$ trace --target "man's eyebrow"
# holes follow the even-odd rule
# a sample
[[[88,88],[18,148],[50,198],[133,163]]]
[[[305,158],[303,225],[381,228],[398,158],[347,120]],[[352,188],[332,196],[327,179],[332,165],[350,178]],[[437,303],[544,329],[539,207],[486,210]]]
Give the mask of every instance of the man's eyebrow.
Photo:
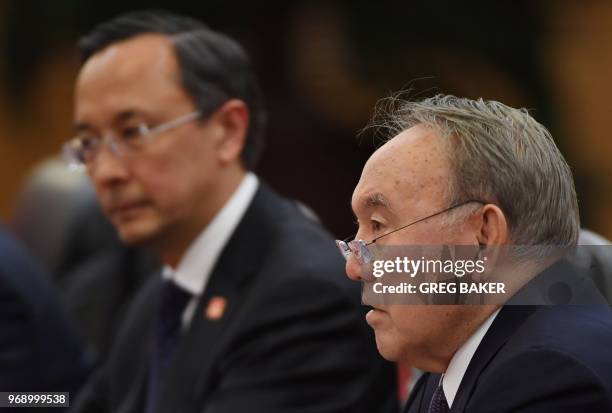
[[[139,114],[139,111],[135,109],[127,109],[121,111],[113,116],[113,121],[116,123],[127,121],[135,117]],[[74,126],[74,130],[78,132],[90,129],[90,124],[86,122],[77,122]]]
[[[130,119],[135,117],[138,113],[138,111],[134,109],[126,109],[128,110],[123,110],[114,116],[114,120],[119,122],[122,121],[130,120]]]
[[[375,193],[369,195],[363,199],[362,203],[364,207],[369,209],[378,207],[382,207],[386,209],[391,209],[390,203],[382,193]]]
[[[74,131],[79,132],[86,130],[87,130],[91,127],[90,126],[87,122],[76,122],[73,127]]]

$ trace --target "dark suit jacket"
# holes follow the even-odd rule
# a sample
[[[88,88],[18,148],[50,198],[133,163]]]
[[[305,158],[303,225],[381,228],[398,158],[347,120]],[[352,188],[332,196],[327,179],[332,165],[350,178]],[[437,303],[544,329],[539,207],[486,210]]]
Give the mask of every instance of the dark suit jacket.
[[[218,260],[205,291],[199,302],[189,329],[182,337],[164,383],[157,412],[205,412],[209,413],[276,412],[396,412],[395,379],[394,366],[383,361],[377,353],[372,333],[363,320],[363,310],[360,306],[358,286],[354,286],[344,276],[343,261],[329,236],[320,226],[304,216],[293,202],[285,201],[262,183],[245,215]],[[160,276],[152,278],[137,298],[120,331],[106,366],[90,384],[89,392],[78,404],[76,411],[122,413],[143,411],[146,389],[152,316],[155,312],[160,282]],[[216,296],[224,297],[229,302],[222,318],[217,321],[208,320],[204,314],[210,299]]]
[[[0,226],[0,391],[69,391],[73,397],[86,378],[91,368],[92,363],[64,313],[60,308],[55,298],[55,293],[37,267],[32,262],[23,248]]]
[[[583,412],[587,413],[612,412],[612,312],[606,303],[587,305],[505,305],[497,316],[476,351],[462,380],[450,412],[482,413],[495,412],[546,413]],[[582,277],[569,278],[568,263],[560,262],[536,278],[533,289],[526,294],[524,289],[517,294],[518,302],[523,302],[526,296],[533,298],[535,291],[546,291],[554,297],[566,299],[567,294],[557,294],[560,279],[576,293],[570,302],[592,303],[601,302],[601,297],[594,287],[587,288]],[[440,374],[424,374],[416,385],[404,411],[409,413],[426,412],[434,391],[440,380]],[[550,295],[542,300],[549,303]],[[592,296],[587,300],[588,290]]]
[[[116,330],[116,326],[124,317],[131,301],[150,276],[152,271],[157,267],[142,250],[125,248],[105,249],[101,248],[98,252],[85,257],[68,274],[63,274],[61,299],[67,311],[75,321],[78,331],[87,342],[89,347],[95,351],[96,358],[101,362],[105,360],[111,346],[113,334]]]

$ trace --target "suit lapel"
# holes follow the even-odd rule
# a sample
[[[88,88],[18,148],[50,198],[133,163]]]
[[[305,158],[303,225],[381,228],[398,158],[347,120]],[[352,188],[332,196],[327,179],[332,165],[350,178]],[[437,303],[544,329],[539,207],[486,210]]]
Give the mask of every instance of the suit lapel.
[[[440,374],[424,373],[413,388],[403,413],[427,413],[429,409],[429,404],[433,396],[433,394],[439,383],[441,375]]]
[[[453,403],[451,411],[455,413],[463,412],[473,392],[479,376],[499,350],[523,323],[537,308],[537,306],[524,306],[508,305],[503,307],[493,322],[483,339],[471,360],[462,380]]]
[[[151,349],[151,328],[159,299],[161,283],[161,274],[157,271],[143,287],[145,291],[140,295],[134,305],[138,312],[130,316],[133,318],[127,320],[122,327],[125,331],[121,332],[120,342],[117,348],[122,350],[112,364],[116,370],[112,376],[116,386],[121,392],[115,405],[117,413],[123,413],[139,411],[143,411],[146,395],[146,390]],[[127,370],[131,374],[126,374]]]
[[[121,401],[121,403],[117,409],[117,413],[127,413],[143,411],[146,397],[146,389],[148,378],[148,361],[149,351],[146,352],[146,357],[140,365],[134,379],[134,385],[130,386],[128,392]]]
[[[204,294],[200,297],[189,329],[181,339],[174,360],[168,370],[157,411],[188,411],[178,407],[202,403],[196,399],[206,393],[205,389],[209,384],[213,372],[212,365],[216,359],[217,347],[241,302],[241,297],[258,269],[272,239],[274,226],[266,210],[272,194],[260,186],[245,215],[224,249],[214,268]],[[226,304],[222,316],[218,319],[206,317],[206,313],[211,300],[220,298],[225,300]]]

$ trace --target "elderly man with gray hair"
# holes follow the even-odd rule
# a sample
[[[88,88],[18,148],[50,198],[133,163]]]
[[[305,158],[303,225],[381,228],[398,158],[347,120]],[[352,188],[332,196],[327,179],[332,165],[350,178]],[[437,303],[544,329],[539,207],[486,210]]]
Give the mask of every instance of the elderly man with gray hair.
[[[440,95],[420,101],[386,100],[373,123],[388,133],[386,141],[367,162],[352,197],[352,205],[359,227],[353,242],[337,241],[346,261],[346,274],[355,281],[369,282],[368,265],[383,246],[472,246],[479,254],[496,249],[520,247],[521,251],[544,251],[540,266],[533,260],[510,269],[509,282],[529,272],[524,284],[501,302],[493,302],[482,305],[416,305],[376,302],[365,318],[375,332],[379,352],[387,359],[402,362],[426,371],[414,388],[405,412],[612,412],[612,317],[610,309],[596,290],[577,275],[568,262],[552,252],[564,252],[576,246],[580,229],[578,205],[571,172],[548,131],[524,110],[514,109],[498,102]]]

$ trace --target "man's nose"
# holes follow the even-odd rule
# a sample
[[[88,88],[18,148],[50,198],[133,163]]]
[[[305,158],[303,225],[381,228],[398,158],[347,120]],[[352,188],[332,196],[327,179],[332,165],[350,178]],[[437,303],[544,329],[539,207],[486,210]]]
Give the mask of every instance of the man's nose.
[[[347,257],[345,269],[347,275],[350,280],[359,282],[364,281],[370,281],[372,277],[369,277],[367,273],[367,266],[360,263],[358,259],[352,254]]]
[[[128,179],[129,172],[123,159],[107,144],[102,144],[99,148],[97,153],[88,168],[89,174],[94,183],[101,185],[112,185]]]

